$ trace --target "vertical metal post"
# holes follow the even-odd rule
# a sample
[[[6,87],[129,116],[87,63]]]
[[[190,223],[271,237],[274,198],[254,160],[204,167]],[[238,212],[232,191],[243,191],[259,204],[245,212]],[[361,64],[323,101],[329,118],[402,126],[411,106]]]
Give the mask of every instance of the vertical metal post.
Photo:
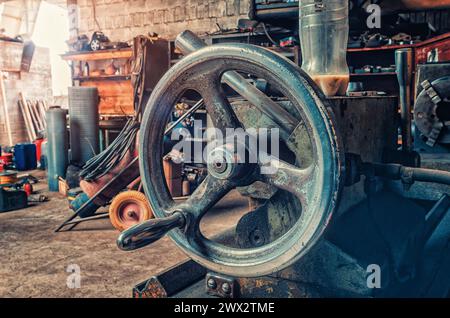
[[[402,149],[405,151],[412,151],[411,115],[411,83],[412,79],[413,57],[413,52],[411,48],[407,48],[403,49],[395,50],[395,59],[397,76],[399,84],[399,95],[401,114],[401,123],[402,145]]]

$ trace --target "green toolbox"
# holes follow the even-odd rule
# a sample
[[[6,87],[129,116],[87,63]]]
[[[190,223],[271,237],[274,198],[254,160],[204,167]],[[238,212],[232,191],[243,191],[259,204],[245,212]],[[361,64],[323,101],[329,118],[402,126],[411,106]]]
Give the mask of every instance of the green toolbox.
[[[0,212],[3,212],[15,210],[27,207],[27,197],[26,192],[21,190],[7,189],[0,187]]]

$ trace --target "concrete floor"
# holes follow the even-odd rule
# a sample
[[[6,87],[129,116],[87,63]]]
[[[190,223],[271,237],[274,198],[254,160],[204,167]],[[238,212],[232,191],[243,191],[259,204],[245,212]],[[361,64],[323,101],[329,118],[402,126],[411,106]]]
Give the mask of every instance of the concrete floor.
[[[188,257],[166,237],[150,246],[133,252],[122,252],[116,246],[115,241],[119,233],[111,225],[108,219],[94,221],[79,225],[76,229],[70,232],[54,233],[54,229],[73,212],[68,207],[67,199],[57,193],[47,193],[42,171],[32,173],[41,179],[34,189],[41,193],[48,195],[51,200],[24,209],[0,214],[0,297],[130,297],[132,289],[135,285],[166,268],[174,265]],[[205,224],[202,228],[208,236],[228,228],[238,220],[247,201],[235,194],[230,194],[205,217]],[[68,287],[66,282],[70,273],[65,271],[71,263],[80,266],[81,288],[72,289]]]

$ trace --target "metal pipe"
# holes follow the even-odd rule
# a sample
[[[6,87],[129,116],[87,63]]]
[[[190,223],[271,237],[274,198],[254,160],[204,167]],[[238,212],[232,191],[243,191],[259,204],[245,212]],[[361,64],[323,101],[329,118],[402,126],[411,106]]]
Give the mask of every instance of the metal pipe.
[[[55,192],[59,191],[59,177],[65,178],[66,174],[66,169],[68,165],[68,149],[67,122],[66,118],[67,110],[56,107],[50,107],[46,114],[47,140],[48,140],[47,147],[47,155],[48,185],[50,191]]]
[[[413,53],[411,48],[404,49],[395,50],[395,55],[396,71],[399,84],[399,95],[401,114],[401,123],[402,145],[402,149],[405,151],[412,151],[411,115],[411,89],[413,57]]]
[[[428,182],[432,182],[442,184],[450,185],[450,172],[445,171],[428,169],[420,168],[412,168],[404,167],[404,170],[406,173],[411,172],[413,175],[413,179],[416,181]]]
[[[291,6],[289,7],[266,9],[256,10],[255,15],[255,19],[258,21],[269,21],[276,20],[280,21],[287,20],[294,20],[298,19],[299,14],[299,10],[298,6]]]
[[[407,183],[411,184],[416,181],[422,182],[426,182],[450,185],[450,172],[446,171],[430,169],[420,168],[407,167],[397,164],[390,164],[368,163],[364,163],[364,171],[370,171],[372,167],[374,172],[376,176],[388,178],[394,180],[402,180]]]
[[[189,109],[181,116],[174,122],[165,130],[165,135],[167,135],[180,123],[188,117],[190,116],[201,107],[205,104],[204,103],[203,99],[202,99],[196,103],[193,107]]]
[[[277,103],[271,99],[253,85],[248,82],[245,78],[235,71],[228,71],[223,76],[223,81],[239,94],[246,99],[275,122],[283,129],[287,130],[288,134],[292,132],[298,124],[298,121],[287,111]],[[186,30],[177,36],[175,44],[178,49],[185,55],[189,54],[207,46],[199,37],[189,30]]]

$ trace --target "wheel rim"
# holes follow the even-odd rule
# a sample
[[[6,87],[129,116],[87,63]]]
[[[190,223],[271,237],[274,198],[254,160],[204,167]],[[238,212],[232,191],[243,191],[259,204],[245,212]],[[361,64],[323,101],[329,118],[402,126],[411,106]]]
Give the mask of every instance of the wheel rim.
[[[287,60],[265,49],[249,45],[234,44],[208,47],[188,56],[178,63],[164,76],[155,89],[144,113],[140,142],[140,166],[144,189],[156,216],[164,217],[181,207],[173,202],[165,184],[161,160],[163,132],[172,107],[186,90],[193,89],[199,92],[212,110],[211,114],[215,127],[228,126],[236,119],[232,114],[210,106],[219,104],[225,109],[228,103],[220,93],[220,79],[224,73],[232,70],[250,73],[269,80],[294,104],[297,113],[292,115],[303,120],[308,132],[311,136],[314,157],[313,163],[301,173],[289,166],[279,166],[281,173],[270,180],[271,184],[294,193],[307,208],[303,211],[299,219],[288,232],[269,244],[257,248],[245,249],[230,248],[207,239],[201,234],[198,228],[199,221],[205,212],[197,214],[195,219],[188,226],[185,231],[175,230],[169,234],[176,244],[192,258],[209,269],[230,275],[251,277],[269,274],[286,267],[300,258],[317,242],[327,225],[334,210],[337,206],[341,188],[343,161],[340,142],[322,96],[309,78],[297,67]],[[207,177],[206,184],[202,187],[203,193],[191,200],[207,198],[214,203],[217,195],[213,190],[237,186],[222,180]],[[181,205],[182,209],[193,215],[198,204],[207,210],[211,207],[207,203],[196,202],[191,205]],[[296,183],[305,183],[301,187]]]

